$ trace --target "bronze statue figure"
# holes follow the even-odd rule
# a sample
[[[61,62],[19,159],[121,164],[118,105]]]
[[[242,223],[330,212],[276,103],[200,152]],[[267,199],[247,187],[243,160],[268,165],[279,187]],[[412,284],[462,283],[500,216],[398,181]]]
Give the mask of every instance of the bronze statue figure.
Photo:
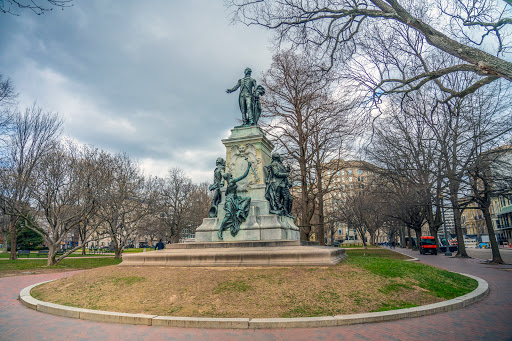
[[[209,218],[213,218],[217,217],[218,210],[218,206],[221,201],[221,189],[224,185],[223,177],[225,172],[225,163],[224,159],[219,157],[216,161],[216,167],[214,171],[214,179],[213,184],[209,186],[209,191],[214,191],[209,212]]]
[[[231,173],[225,173],[224,178],[227,182],[224,209],[226,214],[219,229],[218,234],[219,239],[223,241],[223,231],[229,229],[234,238],[240,229],[240,225],[245,221],[249,213],[249,209],[251,201],[251,197],[245,197],[243,198],[237,195],[237,183],[248,175],[249,170],[251,167],[251,162],[248,161],[248,165],[246,170],[243,175],[234,179]]]
[[[265,89],[261,86],[256,86],[256,81],[251,76],[252,70],[249,68],[245,68],[245,77],[238,80],[237,84],[231,89],[226,90],[227,93],[231,93],[240,88],[239,99],[239,104],[242,115],[243,126],[252,125],[257,125],[257,122],[261,114],[261,106],[259,97],[265,94]]]
[[[270,207],[269,213],[273,214],[282,215],[294,218],[291,214],[293,200],[289,188],[292,186],[289,180],[290,166],[284,166],[279,153],[273,153],[271,157],[272,161],[270,164],[264,167],[266,187],[265,192],[265,198],[269,201]]]
[[[259,85],[255,89],[254,93],[253,110],[254,120],[253,120],[255,125],[257,125],[257,123],[261,115],[261,106],[260,97],[264,95],[265,94],[265,90],[263,86]]]

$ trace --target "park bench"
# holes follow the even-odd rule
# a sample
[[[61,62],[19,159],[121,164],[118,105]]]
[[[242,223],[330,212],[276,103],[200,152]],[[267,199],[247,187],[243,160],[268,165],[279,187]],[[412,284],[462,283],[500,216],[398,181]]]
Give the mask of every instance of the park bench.
[[[19,250],[18,252],[17,250],[17,254],[19,258],[22,255],[26,255],[28,259],[30,257],[30,253],[32,253],[28,250]]]
[[[49,250],[39,250],[37,256],[39,257],[41,255],[48,256]]]

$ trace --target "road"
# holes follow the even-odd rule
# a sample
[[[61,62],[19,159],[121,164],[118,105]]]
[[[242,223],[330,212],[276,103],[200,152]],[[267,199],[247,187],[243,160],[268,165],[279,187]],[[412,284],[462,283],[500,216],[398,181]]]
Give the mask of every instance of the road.
[[[492,259],[492,254],[490,249],[484,249],[466,248],[467,253],[470,257],[482,260],[485,260]],[[502,258],[504,262],[508,264],[512,264],[512,248],[500,248],[500,253]]]

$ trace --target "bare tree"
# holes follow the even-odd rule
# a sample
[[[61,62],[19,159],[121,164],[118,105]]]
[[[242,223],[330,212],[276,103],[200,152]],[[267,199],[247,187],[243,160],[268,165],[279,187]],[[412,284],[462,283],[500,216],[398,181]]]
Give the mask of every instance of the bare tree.
[[[502,110],[508,113],[511,104],[509,100],[494,102],[481,94],[472,99],[476,101],[473,106],[477,108],[471,117],[474,122],[473,126],[474,130],[473,135],[474,155],[470,156],[471,161],[467,171],[468,176],[469,188],[463,195],[467,203],[475,202],[483,214],[492,250],[492,262],[498,264],[504,263],[501,257],[492,222],[490,209],[492,197],[508,196],[512,187],[512,172],[510,171],[512,162],[512,147],[505,144],[512,134],[512,122],[503,120]],[[468,204],[465,209],[470,209]]]
[[[435,132],[425,121],[425,117],[428,117],[435,108],[436,102],[435,96],[425,87],[411,95],[403,96],[396,96],[387,102],[381,116],[376,120],[374,132],[371,142],[366,149],[367,154],[373,162],[383,169],[380,175],[387,183],[382,184],[382,188],[386,189],[388,184],[398,183],[404,180],[419,191],[426,209],[427,219],[431,235],[435,237],[437,243],[437,233],[442,224],[440,204],[440,199],[444,184],[443,179],[443,163],[439,153],[438,142]]]
[[[334,214],[336,215],[340,222],[344,223],[350,228],[355,228],[361,239],[365,248],[367,247],[366,233],[370,233],[370,244],[375,245],[377,231],[383,226],[386,219],[383,210],[383,200],[375,193],[368,191],[357,191],[343,199],[336,200],[334,207]]]
[[[15,91],[14,86],[12,82],[9,78],[4,79],[4,75],[0,74],[0,148],[5,148],[6,137],[8,136],[8,129],[9,125],[12,121],[12,116],[13,114],[11,109],[16,103],[16,99],[18,95]]]
[[[30,191],[31,202],[33,206],[36,222],[28,227],[40,234],[49,248],[48,259],[48,265],[56,265],[63,259],[83,245],[95,231],[95,228],[89,228],[84,231],[85,235],[75,247],[68,249],[61,257],[56,258],[57,251],[61,248],[61,243],[82,223],[91,220],[98,206],[97,199],[100,195],[104,186],[97,182],[99,169],[87,163],[91,161],[88,148],[81,147],[70,141],[58,145],[41,158],[34,169],[34,178]]]
[[[203,218],[208,216],[210,205],[212,199],[211,194],[212,193],[209,189],[209,183],[201,183],[199,184],[194,184],[193,192],[190,197],[191,203],[190,209],[188,215],[188,220],[192,229],[191,232],[195,232],[195,229],[202,224]]]
[[[171,243],[175,243],[179,242],[183,229],[191,226],[191,210],[194,202],[193,197],[195,189],[191,179],[187,177],[181,169],[177,168],[171,168],[166,178],[160,180],[158,205],[160,212],[160,218],[167,228],[167,238]],[[206,212],[202,212],[201,218],[207,216]]]
[[[468,171],[471,182],[471,190],[470,202],[476,202],[484,217],[492,252],[492,262],[496,264],[505,264],[500,254],[492,222],[490,210],[492,196],[507,195],[510,190],[510,186],[503,188],[499,188],[496,184],[498,179],[507,175],[503,174],[497,174],[493,172],[491,164],[499,162],[497,157],[498,151],[491,152],[483,154],[479,157]]]
[[[30,190],[34,180],[34,170],[40,160],[55,147],[55,143],[60,134],[62,122],[57,114],[45,112],[34,104],[31,108],[27,108],[23,114],[17,110],[14,114],[12,134],[8,138],[8,154],[3,161],[0,177],[1,197],[0,204],[4,214],[9,215],[10,219],[11,252],[10,259],[16,259],[16,222],[19,217],[23,217],[30,204]]]
[[[55,7],[63,9],[67,7],[73,6],[73,0],[4,0],[0,2],[0,13],[18,15],[18,10],[30,10],[34,13],[38,15],[44,14],[45,12],[52,11]]]
[[[2,236],[3,243],[2,248],[2,253],[7,253],[8,251],[8,247],[9,227],[9,216],[8,216],[4,214],[0,210],[0,232]]]
[[[510,15],[511,4],[509,0],[472,1],[468,0],[458,0],[450,2],[431,0],[427,4],[423,1],[381,0],[344,1],[324,0],[311,1],[293,0],[232,0],[227,2],[234,10],[234,21],[240,21],[248,25],[259,25],[275,31],[277,46],[292,45],[317,57],[319,66],[326,64],[328,69],[334,66],[343,68],[353,56],[356,61],[372,50],[384,57],[383,69],[368,70],[363,63],[359,75],[373,77],[372,73],[382,76],[373,89],[378,93],[392,89],[398,91],[416,89],[433,80],[442,87],[442,76],[463,72],[474,74],[473,82],[461,91],[463,96],[499,79],[512,80],[512,63],[501,57],[511,49],[510,30],[512,22]],[[427,46],[438,55],[453,57],[450,64],[428,63],[416,68],[407,68],[407,77],[402,77],[404,62],[410,61],[416,57],[408,38],[394,33],[393,27],[399,27],[404,34],[417,35],[416,41]],[[405,53],[389,55],[386,51],[391,45]],[[379,36],[393,37],[383,45],[379,43]],[[385,89],[386,83],[391,88]]]
[[[18,95],[15,91],[15,90],[14,86],[12,82],[8,77],[6,80],[2,74],[0,74],[0,108],[10,105],[11,105],[15,104],[15,101]]]
[[[79,199],[80,205],[90,208],[89,214],[83,216],[78,223],[73,233],[77,240],[78,244],[82,246],[82,255],[86,255],[86,246],[87,242],[91,241],[91,235],[96,232],[102,222],[96,214],[105,199],[103,195],[106,191],[109,184],[108,172],[103,171],[109,167],[110,155],[91,146],[80,146],[78,151],[80,156],[76,161],[77,173],[77,181],[80,181],[80,186],[81,194]]]
[[[300,207],[301,238],[307,240],[312,231],[311,222],[315,213],[319,212],[319,241],[324,244],[324,216],[323,199],[337,170],[341,168],[341,158],[342,148],[349,137],[350,126],[347,119],[350,102],[342,102],[342,94],[336,94],[332,75],[312,69],[305,56],[296,55],[291,52],[286,52],[274,56],[271,68],[264,74],[263,83],[268,93],[262,98],[263,116],[268,119],[261,125],[277,144],[278,150],[284,151],[284,159],[293,162],[295,170],[292,174],[298,174],[298,183],[300,183],[300,201],[294,207]],[[325,179],[327,167],[333,176]],[[336,159],[339,162],[329,162]]]
[[[148,184],[142,175],[138,166],[125,154],[119,154],[114,156],[110,156],[109,166],[104,171],[108,180],[108,185],[102,199],[100,207],[97,212],[97,216],[103,222],[102,226],[106,235],[110,237],[115,254],[115,258],[121,258],[122,252],[127,243],[135,236],[142,222],[144,217],[151,213],[152,198],[150,197],[151,189],[146,188]]]

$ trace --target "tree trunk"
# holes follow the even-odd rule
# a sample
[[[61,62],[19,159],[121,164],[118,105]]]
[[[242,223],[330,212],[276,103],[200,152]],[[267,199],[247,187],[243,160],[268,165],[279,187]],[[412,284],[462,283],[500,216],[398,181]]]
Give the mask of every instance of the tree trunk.
[[[16,221],[17,219],[11,215],[9,231],[10,229],[10,234],[11,240],[10,238],[11,244],[10,260],[14,260],[17,258],[16,249],[17,238],[16,225]]]
[[[319,199],[319,207],[318,224],[319,222],[318,229],[318,237],[320,244],[320,245],[325,246],[325,231],[324,227],[325,219],[323,209],[324,211],[323,199]]]
[[[323,185],[322,170],[321,166],[318,162],[316,165],[317,184],[318,188],[318,238],[320,245],[325,246],[325,238],[324,234],[325,234],[324,224],[325,220],[324,213],[324,194]]]
[[[452,199],[452,202],[454,217],[455,228],[457,237],[458,249],[458,251],[455,257],[470,258],[467,254],[465,247],[464,241],[464,237],[461,225],[461,218],[460,209],[457,202],[454,203]]]
[[[367,246],[366,237],[365,235],[366,235],[365,231],[361,228],[360,230],[358,227],[357,231],[359,232],[363,245],[363,246],[366,250]]]
[[[421,228],[417,229],[414,229],[416,236],[416,246],[419,250],[419,245],[421,238]]]
[[[408,235],[408,239],[407,248],[412,249],[412,245],[411,230],[409,226],[407,228]]]
[[[121,259],[122,257],[122,248],[117,246],[116,244],[114,247],[115,256],[113,257],[116,259]]]
[[[433,210],[433,206],[432,202],[430,202],[428,208],[428,219],[429,229],[431,236],[433,236],[435,241],[435,245],[439,245],[438,234],[438,232],[440,225],[436,224],[436,217],[434,217]]]
[[[404,227],[402,224],[400,227],[400,246],[401,248],[405,248],[405,234]]]
[[[86,255],[86,246],[84,243],[82,246],[82,254],[81,252],[82,255]]]
[[[309,223],[309,202],[306,191],[307,187],[306,186],[302,186],[302,207],[300,229],[301,240],[303,240],[308,241],[311,230],[311,226]]]
[[[60,247],[60,245],[58,245],[56,246],[47,242],[49,251],[48,256],[47,262],[47,266],[52,266],[56,264],[56,259],[55,259],[57,251],[58,251],[58,247]]]
[[[8,243],[9,235],[8,230],[4,230],[2,233],[3,243],[2,249],[2,253],[7,253],[8,251]]]
[[[486,206],[481,208],[482,212],[484,216],[488,233],[491,246],[492,254],[492,263],[499,264],[504,264],[504,262],[502,258],[501,257],[499,249],[494,230],[492,224],[491,216],[489,210],[489,208],[490,207]]]

